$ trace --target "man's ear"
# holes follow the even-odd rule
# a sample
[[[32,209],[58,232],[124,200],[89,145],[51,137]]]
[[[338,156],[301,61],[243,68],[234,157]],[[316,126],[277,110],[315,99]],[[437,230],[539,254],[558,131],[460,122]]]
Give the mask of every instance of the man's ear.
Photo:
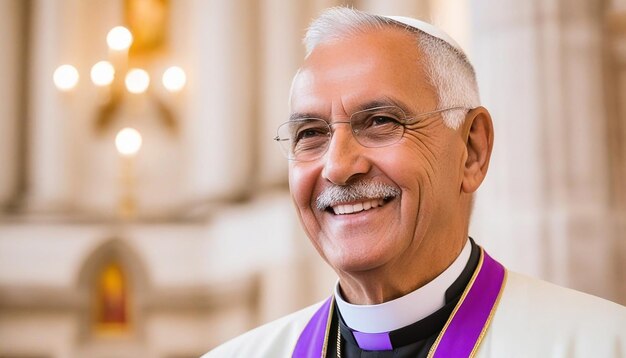
[[[467,115],[462,128],[463,138],[465,140],[467,155],[464,169],[462,185],[462,191],[466,193],[472,193],[477,190],[485,177],[487,172],[493,145],[494,134],[492,121],[489,113],[485,107],[478,107],[471,110]]]

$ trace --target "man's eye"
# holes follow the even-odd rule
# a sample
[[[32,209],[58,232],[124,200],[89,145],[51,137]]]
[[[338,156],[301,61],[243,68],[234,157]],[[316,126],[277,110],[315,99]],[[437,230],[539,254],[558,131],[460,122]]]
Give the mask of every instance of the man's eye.
[[[357,126],[359,131],[361,130],[384,129],[382,128],[396,127],[402,123],[396,117],[392,115],[382,114],[376,114],[366,118],[366,119]]]
[[[398,120],[394,118],[389,116],[377,115],[378,116],[373,116],[371,120],[371,125],[376,126],[390,124],[398,124]]]
[[[309,128],[305,129],[299,130],[295,137],[297,142],[298,141],[304,139],[318,138],[318,137],[327,135],[325,134],[326,130],[325,130],[321,128]]]

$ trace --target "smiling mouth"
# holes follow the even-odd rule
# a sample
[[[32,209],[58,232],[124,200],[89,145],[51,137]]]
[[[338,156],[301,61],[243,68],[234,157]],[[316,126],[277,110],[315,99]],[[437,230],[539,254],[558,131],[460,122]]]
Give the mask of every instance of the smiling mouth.
[[[387,198],[375,199],[371,199],[351,204],[339,204],[331,206],[326,208],[326,212],[327,211],[336,215],[342,215],[353,214],[373,209],[382,206],[393,198]]]

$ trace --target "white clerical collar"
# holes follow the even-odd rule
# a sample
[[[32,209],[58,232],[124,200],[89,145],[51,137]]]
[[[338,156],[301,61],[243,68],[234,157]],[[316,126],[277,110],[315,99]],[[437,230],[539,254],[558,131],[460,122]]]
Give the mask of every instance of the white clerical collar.
[[[347,326],[354,330],[365,333],[376,333],[387,332],[404,327],[420,320],[433,313],[445,305],[445,292],[454,282],[458,278],[469,261],[471,250],[471,243],[468,239],[460,254],[450,266],[432,281],[414,291],[394,300],[374,305],[357,305],[346,302],[341,296],[338,282],[335,288],[335,299],[339,310]]]

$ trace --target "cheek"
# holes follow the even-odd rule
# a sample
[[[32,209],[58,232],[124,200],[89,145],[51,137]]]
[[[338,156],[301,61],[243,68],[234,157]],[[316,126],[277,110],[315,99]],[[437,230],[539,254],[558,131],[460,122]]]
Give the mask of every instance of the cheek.
[[[289,171],[289,187],[294,201],[299,210],[308,209],[314,202],[313,192],[315,187],[316,179],[315,171],[310,168],[303,167],[296,164],[291,164]]]
[[[454,133],[449,133],[445,131],[416,131],[407,136],[407,149],[406,157],[411,159],[406,162],[407,167],[406,171],[412,173],[420,186],[420,190],[423,195],[429,195],[439,196],[444,191],[449,191],[460,190],[463,169],[462,164],[463,148],[460,144]]]
[[[441,163],[438,162],[443,158],[437,155],[436,151],[428,147],[424,140],[408,140],[403,143],[402,150],[386,156],[384,163],[386,175],[402,190],[401,210],[399,215],[407,222],[412,222],[416,224],[422,221],[416,218],[427,216],[433,209],[433,201],[436,196],[437,184],[440,179],[439,175]]]
[[[434,169],[429,158],[433,155],[428,151],[424,152],[421,147],[412,143],[404,143],[404,145],[394,152],[382,155],[381,168],[390,179],[403,191],[403,196],[407,193],[412,194],[419,194],[424,188],[422,186],[432,184]]]
[[[295,205],[297,214],[303,229],[312,242],[315,247],[320,250],[315,240],[320,230],[318,220],[315,214],[315,186],[317,182],[315,171],[306,167],[300,167],[296,164],[291,164],[289,171],[289,186],[293,201]]]

